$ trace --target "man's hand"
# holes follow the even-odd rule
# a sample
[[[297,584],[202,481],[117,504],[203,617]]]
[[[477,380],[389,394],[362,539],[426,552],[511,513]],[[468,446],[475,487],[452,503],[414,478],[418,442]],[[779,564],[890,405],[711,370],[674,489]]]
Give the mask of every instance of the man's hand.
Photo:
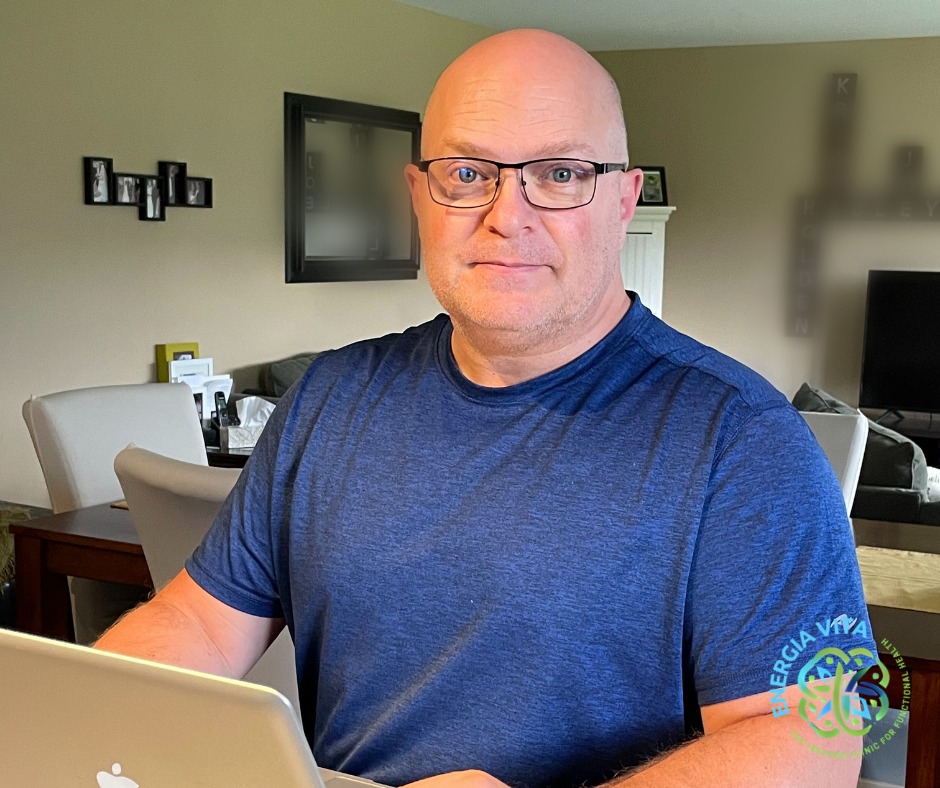
[[[509,788],[503,782],[485,772],[478,770],[465,770],[437,775],[408,784],[402,788]]]

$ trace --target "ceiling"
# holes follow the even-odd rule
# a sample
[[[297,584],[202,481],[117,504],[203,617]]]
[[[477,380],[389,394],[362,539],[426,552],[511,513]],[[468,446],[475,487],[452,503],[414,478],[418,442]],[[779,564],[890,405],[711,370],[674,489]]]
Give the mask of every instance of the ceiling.
[[[590,50],[642,49],[940,36],[940,0],[399,0],[407,4],[499,30],[527,27],[543,28],[564,35]]]

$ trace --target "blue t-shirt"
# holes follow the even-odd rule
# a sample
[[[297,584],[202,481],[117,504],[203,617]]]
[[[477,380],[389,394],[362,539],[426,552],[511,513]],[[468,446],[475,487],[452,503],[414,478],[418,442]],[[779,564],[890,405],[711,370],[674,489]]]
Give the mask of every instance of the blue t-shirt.
[[[186,567],[196,582],[224,603],[252,615],[285,617],[294,641],[305,730],[318,764],[392,785],[458,769],[481,768],[516,788],[596,784],[685,737],[690,709],[765,691],[781,646],[817,620],[844,614],[868,622],[854,546],[838,482],[805,422],[780,393],[753,371],[666,326],[631,294],[634,302],[621,322],[600,342],[569,364],[538,378],[505,388],[484,388],[463,377],[451,353],[452,323],[446,315],[399,334],[358,343],[320,356],[280,403],[218,519]],[[842,647],[875,645],[863,632],[843,641]]]

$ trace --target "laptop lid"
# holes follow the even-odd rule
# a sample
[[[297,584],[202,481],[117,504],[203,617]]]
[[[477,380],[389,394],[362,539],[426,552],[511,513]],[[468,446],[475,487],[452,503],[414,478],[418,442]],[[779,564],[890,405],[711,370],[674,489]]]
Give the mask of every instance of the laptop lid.
[[[298,720],[287,699],[272,689],[0,629],[0,702],[6,723],[0,738],[0,783],[23,788],[180,788],[187,785],[203,788],[325,788]]]

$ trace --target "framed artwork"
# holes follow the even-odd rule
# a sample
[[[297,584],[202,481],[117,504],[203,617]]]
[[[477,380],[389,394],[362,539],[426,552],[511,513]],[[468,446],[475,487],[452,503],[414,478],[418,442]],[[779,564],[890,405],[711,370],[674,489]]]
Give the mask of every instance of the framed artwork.
[[[204,178],[190,177],[186,179],[185,203],[186,207],[212,208],[212,179]]]
[[[214,362],[213,358],[181,358],[183,359],[173,360],[168,362],[168,375],[170,383],[181,382],[181,379],[188,376],[197,375],[210,378],[213,374]]]
[[[83,171],[84,203],[90,205],[135,206],[139,208],[138,218],[142,221],[166,221],[166,206],[213,208],[213,184],[211,178],[188,177],[186,162],[158,161],[158,175],[147,175],[114,171],[112,158],[103,157],[83,157]]]
[[[665,168],[657,166],[637,166],[644,174],[638,205],[650,206],[657,205],[668,205]]]
[[[84,169],[84,201],[86,205],[115,205],[114,195],[112,187],[113,159],[102,157],[83,157]]]
[[[139,220],[144,221],[165,221],[166,217],[165,210],[165,204],[162,186],[163,180],[158,176],[146,175],[140,177],[140,185]]]
[[[285,152],[285,279],[287,283],[416,279],[419,263],[418,232],[403,174],[404,166],[419,159],[421,123],[418,113],[307,95],[284,93]]]
[[[123,173],[114,173],[112,183],[115,200],[114,204],[119,205],[135,206],[139,205],[140,197],[140,183],[142,176],[137,174]]]
[[[187,166],[185,162],[158,161],[158,173],[163,182],[165,202],[167,206],[183,205],[186,185],[186,174]]]

